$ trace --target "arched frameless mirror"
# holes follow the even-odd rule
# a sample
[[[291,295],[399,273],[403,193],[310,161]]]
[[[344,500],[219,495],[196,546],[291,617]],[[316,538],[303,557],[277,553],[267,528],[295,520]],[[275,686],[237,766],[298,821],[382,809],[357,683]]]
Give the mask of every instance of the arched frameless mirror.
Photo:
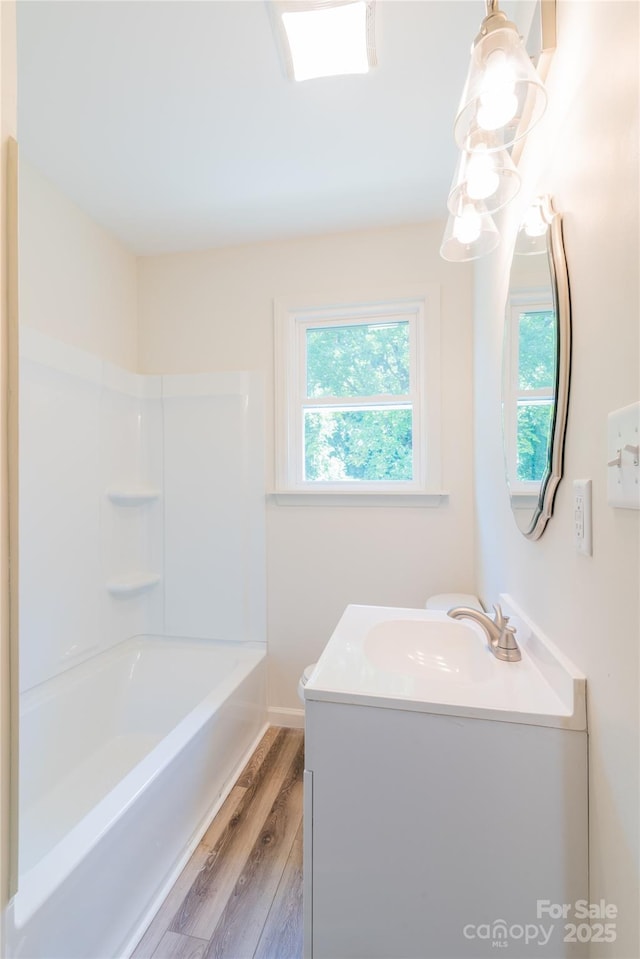
[[[570,300],[561,218],[553,209],[551,199],[545,195],[534,203],[517,238],[512,261],[506,307],[503,361],[503,429],[506,475],[512,510],[519,530],[531,540],[541,536],[552,513],[556,490],[562,476],[564,443],[569,395],[571,341]]]

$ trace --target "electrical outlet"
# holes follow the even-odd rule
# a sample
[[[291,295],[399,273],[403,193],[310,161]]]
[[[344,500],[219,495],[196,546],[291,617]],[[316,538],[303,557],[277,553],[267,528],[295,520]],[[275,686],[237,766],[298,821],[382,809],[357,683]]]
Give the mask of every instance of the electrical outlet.
[[[573,486],[574,494],[574,539],[577,552],[587,555],[592,555],[592,480],[574,480]]]

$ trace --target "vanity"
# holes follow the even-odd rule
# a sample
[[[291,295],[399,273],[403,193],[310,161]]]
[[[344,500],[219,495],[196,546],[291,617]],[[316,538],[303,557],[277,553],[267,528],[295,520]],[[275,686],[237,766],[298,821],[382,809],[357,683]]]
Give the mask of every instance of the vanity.
[[[484,630],[471,620],[456,621],[441,612],[366,606],[348,606],[305,688],[306,714],[304,892],[305,956],[310,959],[468,959],[500,955],[557,958],[585,956],[586,947],[566,928],[577,900],[588,900],[587,825],[587,744],[584,678],[523,615],[508,597],[501,597],[504,612],[510,615],[522,654],[521,662],[501,662],[490,652]],[[556,918],[555,903],[570,906],[567,918]]]

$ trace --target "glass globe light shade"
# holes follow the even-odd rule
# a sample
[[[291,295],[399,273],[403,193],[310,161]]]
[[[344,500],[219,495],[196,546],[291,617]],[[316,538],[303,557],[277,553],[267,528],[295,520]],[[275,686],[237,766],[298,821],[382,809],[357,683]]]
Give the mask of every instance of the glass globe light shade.
[[[492,218],[481,201],[472,202],[468,199],[460,202],[455,212],[449,216],[440,252],[443,259],[453,262],[461,262],[476,259],[489,253],[497,247],[500,241],[499,233]]]
[[[495,11],[483,20],[480,32],[473,45],[470,66],[454,126],[455,140],[459,147],[471,151],[478,148],[473,146],[474,135],[490,132],[495,134],[491,149],[499,150],[512,144],[526,135],[541,118],[546,107],[547,97],[544,86],[531,61],[516,28],[501,11]],[[475,142],[482,143],[482,136],[475,138]]]
[[[496,212],[513,199],[520,190],[521,178],[508,152],[503,148],[495,148],[495,134],[484,134],[478,133],[473,136],[474,150],[463,150],[460,154],[447,204],[450,212],[454,213],[466,199],[473,201],[481,200],[489,213]]]
[[[519,255],[535,255],[547,252],[547,235],[549,227],[549,222],[543,211],[542,202],[539,198],[530,205],[525,214],[516,238],[515,253]]]

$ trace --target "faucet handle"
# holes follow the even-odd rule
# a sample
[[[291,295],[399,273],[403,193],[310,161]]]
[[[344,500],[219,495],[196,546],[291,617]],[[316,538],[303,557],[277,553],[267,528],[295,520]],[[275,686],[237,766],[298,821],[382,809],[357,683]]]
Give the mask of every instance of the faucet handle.
[[[501,630],[505,628],[509,621],[509,616],[504,615],[500,605],[495,603],[493,606],[495,617],[494,621],[497,627]]]
[[[521,658],[521,652],[515,639],[516,631],[514,627],[509,625],[509,616],[504,615],[500,605],[494,605],[495,617],[495,625],[500,630],[500,634],[495,643],[494,651],[499,650],[499,658],[511,661],[519,661]]]

